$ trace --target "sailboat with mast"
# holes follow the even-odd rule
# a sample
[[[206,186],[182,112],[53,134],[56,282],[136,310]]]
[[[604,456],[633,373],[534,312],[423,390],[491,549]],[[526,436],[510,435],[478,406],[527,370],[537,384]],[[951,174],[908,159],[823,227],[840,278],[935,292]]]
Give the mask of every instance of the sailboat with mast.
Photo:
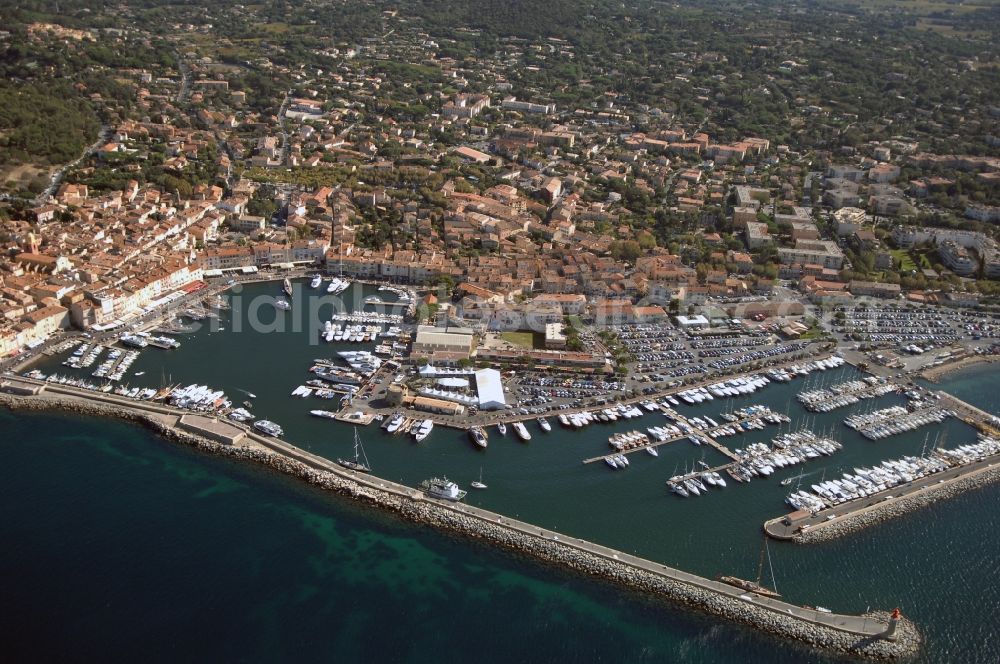
[[[758,572],[756,581],[750,581],[732,576],[724,576],[720,575],[716,577],[718,581],[762,596],[776,598],[782,596],[776,589],[776,584],[774,580],[774,574],[767,546],[767,541],[765,536],[761,547],[758,565]],[[774,587],[774,589],[765,586],[761,584],[763,567],[765,553],[767,556],[771,577],[771,582]]]
[[[356,426],[354,429],[354,460],[347,460],[340,458],[336,459],[338,464],[347,469],[365,473],[370,473],[371,469],[366,455],[360,441]]]
[[[470,486],[475,489],[483,490],[488,488],[486,484],[482,480],[482,467],[481,465],[479,479],[470,483]]]

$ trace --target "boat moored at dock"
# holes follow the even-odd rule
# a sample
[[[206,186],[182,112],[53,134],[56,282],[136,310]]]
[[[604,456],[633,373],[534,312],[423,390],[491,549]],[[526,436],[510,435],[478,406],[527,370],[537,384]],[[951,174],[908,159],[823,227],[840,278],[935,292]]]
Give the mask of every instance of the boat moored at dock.
[[[337,464],[347,469],[364,473],[370,473],[371,469],[357,432],[356,426],[354,429],[354,456],[353,460],[340,458],[336,460]]]
[[[427,419],[420,423],[419,427],[413,432],[414,438],[416,442],[421,442],[429,436],[434,427],[434,423],[432,419]]]
[[[470,438],[479,448],[486,448],[488,445],[488,438],[484,429],[480,427],[472,427],[469,431]]]
[[[279,437],[283,435],[283,429],[275,423],[268,420],[258,420],[253,423],[253,427],[257,430],[269,436],[275,437]]]
[[[466,491],[460,489],[458,485],[446,478],[439,478],[435,477],[424,481],[420,483],[419,488],[430,496],[436,498],[456,502],[461,500],[467,495]]]
[[[521,422],[513,422],[512,426],[514,430],[517,435],[521,440],[526,442],[531,440],[531,436],[524,424]]]

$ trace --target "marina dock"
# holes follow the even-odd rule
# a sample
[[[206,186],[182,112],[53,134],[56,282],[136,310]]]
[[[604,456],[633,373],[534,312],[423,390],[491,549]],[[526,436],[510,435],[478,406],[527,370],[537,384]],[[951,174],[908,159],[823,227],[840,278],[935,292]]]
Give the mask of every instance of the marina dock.
[[[828,412],[846,406],[852,405],[862,400],[876,398],[900,389],[899,385],[889,382],[875,381],[871,376],[864,379],[850,381],[818,389],[806,389],[798,393],[797,399],[808,410],[812,412]]]
[[[335,480],[354,496],[429,523],[532,554],[541,559],[615,581],[629,587],[700,608],[715,615],[754,626],[762,630],[821,646],[872,655],[874,646],[899,656],[916,648],[917,641],[909,626],[902,629],[907,638],[899,640],[894,619],[838,614],[751,593],[740,588],[683,571],[627,553],[469,505],[431,498],[421,491],[384,479],[347,470],[330,460],[305,451],[285,441],[263,435],[244,426],[182,411],[169,405],[138,401],[112,394],[96,393],[66,385],[52,385],[33,379],[9,377],[0,382],[3,398],[34,407],[57,407],[98,414],[115,414],[145,418],[164,428],[218,442],[220,450],[263,449]],[[273,465],[303,477],[308,475],[292,466]],[[243,457],[256,458],[250,451]],[[259,459],[267,464],[269,456]]]
[[[752,416],[728,422],[722,425],[705,430],[701,430],[691,425],[686,417],[679,415],[675,418],[691,428],[692,434],[696,435],[714,449],[733,461],[737,461],[740,457],[727,447],[719,442],[712,434],[727,426],[746,423],[754,419],[758,416]],[[647,444],[612,452],[616,454],[630,454],[673,443],[689,440],[690,434],[684,434],[660,441],[652,440]],[[582,463],[587,464],[603,461],[608,454],[604,454],[585,459]]]
[[[779,540],[793,540],[807,532],[812,535],[822,530],[837,527],[855,518],[874,511],[890,508],[895,504],[929,491],[947,488],[951,484],[957,483],[1000,467],[1000,455],[995,455],[968,465],[952,468],[943,472],[922,477],[902,486],[891,487],[879,493],[863,497],[815,512],[800,510],[765,522],[763,527],[766,535]]]
[[[956,416],[977,429],[989,435],[994,436],[1000,435],[1000,421],[997,417],[950,394],[942,391],[934,392],[939,398],[940,406],[954,411]]]

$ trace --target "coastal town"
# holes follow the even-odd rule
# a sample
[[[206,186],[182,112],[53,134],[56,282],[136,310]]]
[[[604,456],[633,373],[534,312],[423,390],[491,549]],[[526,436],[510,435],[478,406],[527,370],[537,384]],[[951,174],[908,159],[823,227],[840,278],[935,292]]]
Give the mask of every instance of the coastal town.
[[[82,67],[73,87],[94,117],[65,156],[32,160],[27,149],[0,163],[0,403],[15,408],[115,413],[217,454],[249,458],[406,515],[418,504],[427,521],[521,550],[534,548],[535,527],[469,501],[489,488],[480,462],[501,445],[579,436],[549,467],[576,476],[629,477],[629,467],[671,458],[656,480],[664,499],[686,505],[757,489],[778,474],[787,513],[776,504],[761,537],[804,544],[833,540],[982,487],[1000,477],[1000,418],[933,383],[1000,357],[1000,165],[996,99],[990,96],[988,58],[941,51],[935,63],[943,99],[914,121],[905,96],[928,93],[919,70],[926,56],[902,40],[894,43],[883,105],[876,111],[848,99],[853,75],[818,60],[814,36],[794,33],[750,49],[753,68],[718,45],[644,45],[663,57],[623,87],[641,55],[587,52],[587,39],[438,27],[436,15],[402,7],[358,9],[356,35],[317,38],[322,11],[307,3],[281,23],[245,7],[264,32],[218,27],[241,13],[227,4],[202,23],[184,8],[154,31],[146,9],[127,8],[112,28],[31,20],[0,33],[0,47],[22,49],[35,68]],[[896,613],[871,620],[788,603],[763,581],[724,576],[714,582],[577,538],[541,528],[539,558],[560,561],[564,545],[597,569],[613,557],[632,574],[624,585],[650,587],[740,623],[790,623],[764,630],[855,655],[894,659],[917,648],[917,630]],[[408,439],[427,448],[453,432],[480,471],[472,483],[387,473],[367,456],[373,440]],[[225,376],[235,363],[255,363],[257,354],[284,355],[283,372],[235,382]],[[335,452],[296,438],[321,423],[335,428]],[[864,39],[840,24],[829,28],[838,40],[859,46]],[[13,134],[0,127],[0,143],[14,155]],[[751,6],[744,16],[756,26],[767,19]],[[740,104],[760,114],[753,122],[738,117]]]
[[[529,84],[536,62],[573,62],[574,46],[559,40],[505,40],[495,56],[472,67],[392,11],[381,18],[390,31],[347,48],[331,47],[322,52],[323,66],[255,65],[290,83],[286,91],[246,90],[247,68],[221,63],[194,26],[174,26],[177,59],[172,67],[116,69],[133,92],[128,111],[107,100],[118,120],[107,123],[103,141],[26,205],[19,198],[5,211],[1,356],[39,345],[54,332],[124,325],[172,296],[222,274],[295,268],[422,289],[418,321],[437,325],[445,317],[487,331],[544,331],[549,323],[570,328],[512,352],[485,349],[475,356],[488,363],[518,358],[542,364],[602,370],[604,349],[583,342],[588,322],[603,326],[673,323],[682,328],[743,325],[787,341],[840,332],[862,346],[906,354],[913,334],[887,338],[849,313],[862,307],[964,315],[982,321],[991,338],[990,312],[1000,272],[1000,250],[994,238],[1000,158],[929,151],[916,139],[897,138],[808,150],[761,135],[738,134],[706,116],[695,122],[670,106],[656,107],[607,92],[586,107],[556,104],[550,91]],[[116,44],[141,34],[79,32],[37,22],[26,26],[28,41],[43,49],[71,48],[97,40]],[[821,118],[837,123],[834,110],[804,105],[795,115],[804,128]],[[680,67],[713,61],[713,53],[677,53]],[[796,63],[783,60],[777,69],[793,80]],[[976,195],[949,197],[957,181]]]

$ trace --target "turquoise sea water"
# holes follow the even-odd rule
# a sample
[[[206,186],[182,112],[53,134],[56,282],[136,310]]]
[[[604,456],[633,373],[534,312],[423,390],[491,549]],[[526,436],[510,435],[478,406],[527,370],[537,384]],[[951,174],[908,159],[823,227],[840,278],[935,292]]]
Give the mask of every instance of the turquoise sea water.
[[[0,496],[5,535],[0,560],[5,578],[0,613],[6,652],[36,659],[95,658],[114,652],[116,658],[261,660],[334,658],[345,661],[462,661],[818,661],[819,655],[746,629],[652,602],[612,587],[364,509],[267,471],[195,453],[122,423],[60,416],[0,413],[0,443],[7,472]],[[754,576],[762,521],[786,512],[777,478],[734,486],[688,501],[667,494],[663,482],[674,470],[701,458],[702,450],[684,442],[662,448],[658,459],[639,454],[627,472],[579,462],[605,450],[612,430],[641,428],[632,423],[544,434],[533,425],[531,444],[493,434],[489,449],[481,454],[459,433],[439,428],[421,445],[362,429],[375,472],[410,483],[441,472],[467,484],[483,469],[490,490],[469,495],[478,504],[709,576],[720,572]],[[770,543],[776,585],[790,600],[848,611],[899,606],[923,628],[929,640],[921,661],[1000,662],[992,630],[1000,620],[1000,487],[993,486],[832,543],[810,547]],[[158,378],[162,362],[175,381],[207,382],[234,393],[238,387],[259,394],[258,413],[282,423],[291,440],[328,457],[345,453],[351,429],[306,415],[320,404],[287,396],[305,377],[309,359],[329,353],[289,333],[261,336],[207,332],[189,337],[175,354],[148,349],[134,368]],[[959,422],[875,443],[859,438],[840,424],[845,410],[809,421],[815,429],[831,430],[846,446],[837,456],[806,465],[806,472],[838,474],[851,466],[920,451],[926,438],[947,429],[949,445],[972,439],[972,431]],[[994,413],[1000,405],[998,373],[987,366],[950,379],[942,387]],[[805,423],[793,400],[801,380],[731,404],[767,403]],[[697,408],[713,417],[726,408],[717,401]],[[773,429],[747,436],[748,442],[773,435]],[[663,421],[649,415],[640,427]]]

